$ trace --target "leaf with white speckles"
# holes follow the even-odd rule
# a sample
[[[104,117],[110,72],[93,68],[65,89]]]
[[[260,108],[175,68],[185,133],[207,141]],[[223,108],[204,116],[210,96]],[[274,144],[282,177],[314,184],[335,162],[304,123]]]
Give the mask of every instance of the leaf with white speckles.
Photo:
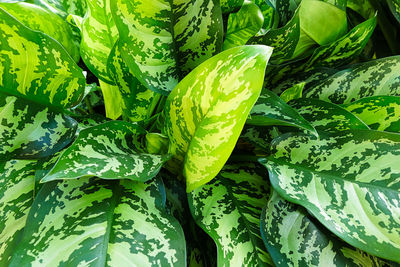
[[[219,175],[212,182],[201,187],[195,190],[188,195],[190,208],[193,216],[198,225],[202,228],[213,238],[217,245],[218,255],[218,266],[272,266],[271,258],[267,253],[260,235],[259,229],[261,212],[263,207],[268,199],[269,193],[269,183],[265,172],[262,167],[253,163],[245,163],[234,165],[226,165]]]
[[[260,161],[268,168],[271,182],[275,190],[286,199],[304,207],[326,227],[335,234],[353,246],[372,254],[388,260],[399,261],[400,241],[400,167],[398,163],[400,154],[400,136],[396,134],[367,130],[351,130],[332,135],[320,136],[319,140],[307,135],[284,135],[274,140],[271,156]]]
[[[248,114],[260,95],[265,69],[269,58],[272,52],[272,48],[265,46],[241,46],[226,50],[203,63],[183,79],[175,88],[168,97],[165,106],[165,132],[170,139],[170,153],[174,155],[174,160],[179,169],[183,166],[183,173],[186,178],[187,190],[190,191],[208,182],[217,175],[229,157],[244,125]]]
[[[82,130],[73,144],[64,151],[54,167],[41,181],[45,182],[62,179],[75,179],[81,177],[95,176],[105,179],[129,179],[137,181],[146,181],[154,177],[160,170],[164,162],[171,157],[168,155],[156,155],[144,153],[138,142],[138,135],[145,134],[145,130],[138,125],[120,121],[112,121]]]

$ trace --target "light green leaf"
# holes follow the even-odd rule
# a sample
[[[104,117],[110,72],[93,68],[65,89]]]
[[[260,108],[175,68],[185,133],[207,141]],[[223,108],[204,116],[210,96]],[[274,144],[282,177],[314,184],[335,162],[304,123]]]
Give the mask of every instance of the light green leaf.
[[[225,39],[223,45],[224,50],[237,46],[245,45],[249,39],[255,36],[261,29],[263,25],[264,20],[263,15],[260,9],[256,4],[246,0],[243,5],[237,13],[232,13],[229,15],[228,22],[227,30],[225,34]]]
[[[303,135],[285,135],[275,139],[271,156],[261,162],[268,168],[271,182],[275,190],[286,199],[304,207],[326,227],[335,234],[349,244],[376,256],[399,262],[400,244],[400,167],[398,160],[400,153],[400,135],[368,130],[356,130],[325,137],[321,136],[319,140]]]
[[[250,115],[245,124],[260,126],[273,126],[277,125],[297,127],[308,131],[317,135],[315,130],[312,125],[308,122],[294,109],[287,104],[280,98],[275,94],[268,90],[263,90],[261,94],[256,103],[251,110]]]
[[[113,17],[120,33],[120,39],[119,46],[122,57],[135,76],[149,89],[167,95],[177,84],[179,79],[183,77],[198,65],[218,52],[222,45],[223,34],[221,9],[217,0],[201,0],[177,1],[157,0],[151,4],[144,0],[117,0],[112,2]]]
[[[263,212],[261,216],[261,231],[263,239],[276,266],[356,266],[360,267],[371,266],[396,266],[377,258],[350,246],[333,235],[308,214],[306,210],[282,199],[274,190],[272,196]]]
[[[262,13],[264,20],[261,31],[260,30],[259,34],[262,34],[271,29],[277,27],[279,20],[277,13],[275,9],[271,3],[267,0],[250,0],[252,1],[259,7]]]
[[[99,80],[100,88],[103,94],[106,117],[111,119],[114,120],[118,119],[122,114],[123,100],[118,86],[109,84]]]
[[[0,93],[8,94],[24,98],[43,105],[50,106],[60,109],[72,107],[79,103],[83,95],[85,87],[85,78],[82,73],[82,71],[62,46],[56,41],[47,35],[40,32],[33,31],[27,28],[0,7],[0,35],[3,36],[0,40]]]
[[[347,7],[357,12],[358,13],[366,19],[368,19],[374,16],[376,11],[372,5],[371,6],[370,0],[347,0]]]
[[[316,99],[306,98],[302,98],[293,100],[289,103],[292,107],[296,109],[301,116],[306,120],[319,132],[335,132],[348,130],[355,129],[363,129],[368,130],[369,128],[366,124],[357,117],[345,109],[335,104],[320,100]]]
[[[287,103],[288,102],[291,100],[297,99],[302,97],[304,87],[305,87],[306,82],[302,82],[297,84],[296,84],[282,92],[282,93],[280,96],[280,97],[283,101]]]
[[[165,211],[164,203],[165,199],[165,193],[161,180],[154,180],[147,183],[135,182],[127,180],[115,181],[107,181],[94,178],[84,179],[68,180],[57,183],[48,183],[44,185],[34,202],[28,217],[23,237],[14,253],[10,266],[90,266],[186,266],[185,241],[182,229],[177,221]]]
[[[86,0],[34,0],[34,4],[41,6],[62,17],[62,18],[66,19],[69,14],[72,14],[80,16],[84,16],[86,12],[87,8]]]
[[[206,231],[214,240],[217,246],[218,262],[218,266],[273,266],[270,257],[266,251],[259,233],[260,217],[262,209],[268,199],[269,193],[269,183],[264,171],[259,166],[252,163],[246,163],[238,165],[226,165],[225,167],[213,182],[197,189],[188,195],[189,205],[193,216],[198,225]]]
[[[33,201],[35,182],[35,171],[36,161],[20,160],[12,160],[8,161],[0,162],[0,266],[8,266],[10,260],[13,252],[18,244],[20,237],[25,226],[26,219]]]
[[[360,119],[367,124],[370,128],[375,130],[382,131],[395,132],[400,133],[400,97],[388,96],[375,96],[361,99],[343,106],[347,110],[354,114]]]
[[[165,116],[165,132],[170,139],[170,150],[178,166],[183,166],[183,173],[186,178],[187,188],[189,192],[213,179],[218,173],[229,157],[244,125],[251,108],[256,102],[261,90],[265,69],[269,58],[272,52],[271,48],[264,46],[241,46],[224,51],[203,63],[188,75],[176,86],[167,99],[164,112]]]
[[[130,179],[138,181],[146,181],[154,177],[160,170],[164,162],[171,158],[167,155],[154,155],[143,153],[138,142],[138,136],[146,131],[137,125],[119,121],[112,121],[82,130],[73,144],[67,149],[63,153],[52,170],[42,180],[42,182],[64,179],[75,179],[80,177],[95,176],[105,179]]]
[[[56,15],[38,6],[32,4],[20,2],[21,3],[0,3],[0,7],[13,16],[21,22],[30,29],[40,31],[48,35],[58,41],[68,52],[75,61],[78,62],[80,58],[79,52],[79,48],[75,44],[73,40],[74,36],[70,27],[63,19]]]
[[[338,72],[326,79],[320,83],[315,85],[309,90],[305,92],[305,97],[313,98],[317,98],[339,104],[347,104],[353,101],[358,100],[364,97],[381,95],[400,96],[400,75],[400,56],[393,56],[379,59],[360,64],[353,65],[347,69]]]

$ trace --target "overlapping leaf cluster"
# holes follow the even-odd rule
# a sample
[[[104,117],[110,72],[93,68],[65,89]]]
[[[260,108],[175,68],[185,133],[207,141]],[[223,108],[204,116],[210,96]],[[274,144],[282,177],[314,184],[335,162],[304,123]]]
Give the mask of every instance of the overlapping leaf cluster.
[[[0,4],[0,266],[348,266],[398,266],[400,262],[400,47],[400,2],[396,0],[179,0],[38,0],[30,1],[2,0]]]

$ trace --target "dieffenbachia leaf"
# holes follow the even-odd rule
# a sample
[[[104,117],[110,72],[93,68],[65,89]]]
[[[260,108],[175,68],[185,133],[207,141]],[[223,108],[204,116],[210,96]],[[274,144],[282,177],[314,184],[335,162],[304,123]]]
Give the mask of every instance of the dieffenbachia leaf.
[[[298,0],[272,0],[271,3],[275,3],[276,10],[278,14],[279,18],[279,25],[282,26],[287,24],[291,19],[294,15],[298,7]]]
[[[371,6],[370,0],[347,0],[347,7],[357,12],[358,13],[366,19],[368,19],[374,16],[376,11],[372,5]]]
[[[36,5],[31,4],[22,2],[17,3],[0,3],[0,7],[2,8],[21,22],[26,26],[34,30],[40,31],[48,35],[58,41],[68,52],[77,63],[80,59],[79,50],[73,40],[74,36],[70,27],[63,19],[53,13],[42,8]]]
[[[400,0],[387,0],[388,5],[393,15],[397,20],[400,24]]]
[[[50,106],[60,109],[68,108],[77,105],[81,99],[85,88],[85,78],[81,70],[63,47],[56,41],[47,35],[40,32],[30,30],[9,14],[4,9],[0,8],[0,35],[3,36],[0,40],[0,93],[3,93],[24,98],[43,105]]]
[[[264,89],[261,94],[256,103],[252,108],[250,112],[250,116],[245,123],[250,125],[265,126],[273,126],[277,125],[297,127],[308,131],[317,135],[316,131],[310,123],[301,116],[298,112],[283,101],[282,99],[272,92],[266,89]]]
[[[154,177],[160,170],[164,162],[171,158],[167,155],[154,155],[143,153],[138,142],[138,136],[146,131],[137,125],[121,121],[112,121],[82,130],[73,144],[63,152],[53,169],[42,180],[42,182],[63,179],[75,179],[80,177],[95,176],[105,179],[130,179],[138,181],[146,181]]]
[[[62,17],[62,18],[66,19],[69,14],[77,15],[83,17],[85,14],[87,9],[86,0],[34,0],[34,4],[41,6]]]
[[[259,96],[263,82],[264,73],[269,58],[272,52],[272,48],[265,46],[239,46],[222,52],[203,63],[183,79],[175,88],[168,97],[165,106],[165,133],[170,137],[170,153],[174,154],[174,159],[178,166],[183,166],[183,173],[186,178],[187,190],[191,191],[213,179],[219,172],[229,157],[244,125],[248,114]]]
[[[134,74],[147,88],[166,95],[177,85],[178,81],[194,68],[207,59],[218,53],[222,45],[223,34],[221,9],[218,0],[199,0],[177,1],[158,0],[152,5],[146,0],[117,0],[112,2],[112,10],[114,19],[120,35],[119,47],[123,59]]]
[[[261,233],[266,246],[276,266],[356,266],[360,267],[369,266],[393,266],[391,264],[350,246],[336,237],[311,217],[304,208],[291,203],[283,199],[274,190],[267,206],[264,209],[261,216]]]
[[[377,96],[371,97],[363,98],[357,101],[342,106],[347,110],[354,114],[365,123],[372,129],[380,131],[396,132],[400,134],[400,97],[390,96]]]
[[[283,101],[287,103],[288,102],[295,99],[302,98],[303,90],[305,86],[306,83],[305,82],[301,82],[301,83],[296,84],[282,92],[280,95],[280,97]]]
[[[306,70],[317,67],[337,67],[345,65],[352,62],[363,50],[367,44],[376,26],[377,20],[375,16],[358,25],[341,38],[330,44],[317,48],[314,52],[312,56],[308,61],[305,68]]]
[[[60,150],[71,142],[74,138],[77,127],[77,122],[71,118],[61,113],[52,110],[47,107],[30,102],[21,98],[4,94],[0,92],[0,156],[1,160],[5,160],[13,158],[25,159],[29,159],[46,157]]]
[[[155,92],[148,89],[136,79],[122,58],[119,50],[118,41],[114,46],[110,54],[108,61],[108,69],[110,77],[112,77],[114,82],[119,88],[122,99],[122,112],[125,118],[127,118],[133,122],[140,121],[147,119],[153,114],[152,101],[155,97]]]
[[[274,138],[280,135],[279,131],[274,127],[268,127],[256,126],[246,125],[243,129],[242,133],[241,134],[241,138],[242,138],[250,143],[255,146],[260,148],[265,151],[268,151],[271,143]]]
[[[189,205],[193,216],[198,225],[202,228],[213,238],[217,245],[218,255],[218,266],[273,266],[270,257],[266,251],[262,240],[259,233],[260,217],[262,209],[268,199],[269,193],[269,183],[264,171],[257,165],[250,163],[244,163],[246,164],[226,165],[219,175],[212,182],[197,189],[188,195]]]
[[[369,130],[344,131],[337,135],[323,136],[318,140],[308,135],[284,135],[275,139],[271,156],[261,161],[268,169],[270,180],[275,190],[286,199],[304,207],[326,227],[340,238],[355,247],[382,258],[399,262],[400,244],[400,167],[398,160],[400,153],[400,135]]]
[[[381,95],[400,96],[400,76],[398,75],[400,71],[400,56],[395,56],[391,57],[383,58],[352,66],[347,69],[340,71],[334,74],[320,83],[315,85],[307,91],[305,93],[305,97],[313,98],[317,98],[339,104],[347,104],[353,101],[358,100],[364,97]]]
[[[245,45],[249,39],[255,36],[261,29],[263,25],[264,20],[263,15],[259,7],[254,3],[246,0],[243,5],[237,13],[230,13],[228,20],[228,24],[223,45],[224,50],[237,46]]]
[[[243,5],[244,0],[220,0],[220,4],[222,11],[224,14],[233,12],[237,10]]]
[[[317,99],[305,98],[299,98],[288,103],[292,107],[319,132],[319,131],[328,132],[333,132],[349,130],[354,129],[363,129],[368,130],[369,128],[366,124],[357,117],[350,112],[343,108],[338,105]]]
[[[101,89],[104,101],[104,105],[106,114],[106,117],[115,120],[119,118],[122,115],[123,111],[122,112],[123,106],[123,100],[118,86],[109,84],[99,80],[100,88]]]
[[[250,0],[252,1],[259,7],[262,13],[264,20],[262,27],[262,28],[259,33],[259,34],[263,34],[269,30],[277,27],[279,20],[277,13],[274,7],[269,1],[270,0]]]
[[[29,213],[23,237],[13,255],[10,266],[58,266],[62,265],[75,266],[185,266],[186,262],[185,247],[185,241],[182,229],[177,221],[167,213],[164,206],[165,198],[165,192],[161,181],[157,179],[147,183],[135,182],[127,180],[113,181],[108,181],[95,178],[82,178],[80,179],[48,183],[44,185],[35,200]]]
[[[14,251],[18,243],[23,230],[24,229],[27,216],[33,201],[35,182],[35,171],[36,161],[24,160],[12,160],[0,162],[0,266],[9,266],[9,262]]]

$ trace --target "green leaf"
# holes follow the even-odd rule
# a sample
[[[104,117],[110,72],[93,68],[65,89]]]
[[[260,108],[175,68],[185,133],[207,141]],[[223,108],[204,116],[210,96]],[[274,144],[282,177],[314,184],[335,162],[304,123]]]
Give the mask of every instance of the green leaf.
[[[62,265],[71,266],[81,266],[85,265],[96,266],[185,266],[186,262],[185,247],[185,241],[182,229],[177,221],[165,211],[164,203],[165,199],[165,192],[161,181],[157,180],[147,183],[135,182],[127,180],[115,181],[106,181],[95,178],[89,179],[83,178],[74,180],[68,180],[57,183],[48,183],[44,185],[34,202],[28,217],[23,237],[14,253],[10,266],[58,266]]]
[[[366,19],[370,18],[374,16],[376,11],[372,5],[371,6],[370,0],[347,0],[347,7],[355,11],[365,18]]]
[[[74,37],[72,31],[70,27],[63,19],[56,15],[38,6],[32,4],[20,2],[21,3],[0,3],[0,7],[13,16],[21,22],[30,29],[40,31],[52,37],[60,43],[68,52],[75,61],[78,62],[80,58],[79,49],[73,41]]]
[[[0,92],[0,156],[1,160],[7,160],[13,158],[30,159],[46,157],[60,150],[70,143],[74,138],[77,127],[76,121],[69,117],[46,107],[17,97],[6,95]]]
[[[83,95],[85,87],[85,78],[82,73],[82,71],[62,46],[56,41],[47,35],[40,32],[33,31],[26,27],[1,8],[0,9],[0,35],[3,36],[0,40],[0,93],[8,94],[24,98],[37,103],[61,109],[75,106],[79,103]]]
[[[263,90],[261,94],[256,103],[251,110],[250,115],[246,122],[246,123],[250,125],[263,126],[273,126],[277,125],[297,127],[308,131],[317,135],[315,130],[312,125],[308,122],[295,110],[287,104],[280,98],[275,94],[268,90]]]
[[[170,151],[174,156],[179,167],[184,160],[183,173],[186,178],[188,192],[208,182],[216,176],[229,157],[244,125],[251,108],[256,102],[261,90],[265,69],[269,58],[272,52],[271,48],[264,46],[242,46],[226,50],[203,63],[188,75],[176,86],[167,99],[164,112],[165,116],[165,132],[170,139]]]
[[[320,83],[315,85],[309,90],[305,92],[305,97],[313,98],[317,98],[339,104],[347,104],[353,101],[358,100],[364,97],[380,95],[400,96],[400,76],[398,75],[400,71],[400,56],[394,56],[370,61],[365,63],[353,65],[347,69],[338,72],[334,74]]]
[[[252,163],[245,163],[240,165],[226,165],[225,167],[213,182],[197,189],[188,195],[190,209],[197,224],[202,228],[213,238],[217,245],[218,261],[218,266],[273,266],[270,257],[266,251],[259,233],[260,217],[262,209],[268,199],[269,193],[269,183],[264,171],[259,166]]]
[[[354,129],[363,129],[368,130],[369,128],[366,124],[357,117],[345,109],[335,104],[320,100],[317,99],[303,98],[292,100],[289,104],[298,111],[298,113],[314,127],[318,132],[331,132],[344,131]]]
[[[255,36],[261,29],[263,25],[264,20],[263,15],[260,9],[256,4],[246,0],[243,5],[237,13],[232,13],[229,15],[228,22],[227,30],[225,34],[225,39],[223,45],[224,50],[237,46],[245,45],[249,39]]]
[[[280,97],[283,101],[287,103],[288,102],[291,100],[297,99],[302,97],[303,91],[304,88],[306,83],[305,82],[301,82],[301,83],[296,84],[282,92],[282,93],[280,96]]]
[[[80,177],[95,176],[105,179],[129,179],[139,181],[147,181],[155,176],[161,168],[164,162],[171,158],[167,155],[154,155],[143,153],[138,143],[138,134],[145,134],[145,130],[137,125],[119,121],[112,121],[82,130],[76,140],[69,148],[65,150],[52,170],[42,180],[42,182],[64,179],[75,179]]]
[[[269,30],[273,28],[276,28],[279,21],[278,22],[279,19],[277,13],[275,9],[271,3],[269,3],[269,0],[250,0],[252,1],[259,7],[262,13],[264,20],[260,33],[264,33]]]
[[[99,82],[101,91],[102,91],[103,96],[106,115],[106,117],[111,119],[114,120],[118,119],[122,114],[123,113],[122,108],[123,110],[123,100],[118,86],[109,84],[104,82],[100,80]]]
[[[224,14],[233,12],[239,9],[243,4],[244,0],[220,0],[220,3],[222,11]]]
[[[395,132],[400,133],[400,97],[388,96],[375,96],[361,99],[343,106],[347,110],[354,114],[360,119],[368,125],[371,129],[381,131]]]
[[[27,216],[33,201],[35,182],[35,171],[36,161],[20,160],[13,160],[0,162],[0,245],[0,266],[8,266],[10,260],[13,252],[18,244],[21,235],[25,226]]]
[[[243,130],[241,134],[241,138],[242,138],[250,143],[255,146],[265,151],[269,151],[270,145],[272,140],[281,134],[280,133],[276,128],[277,127],[272,127],[254,126],[246,125]]]
[[[272,155],[261,162],[268,168],[271,182],[275,190],[286,199],[304,207],[326,227],[349,244],[376,256],[395,261],[399,261],[400,245],[400,185],[400,166],[397,161],[400,154],[400,135],[368,130],[356,130],[330,136],[321,136],[319,140],[314,139],[310,136],[300,135],[285,135],[275,139]]]
[[[400,24],[400,0],[387,0],[388,5],[393,15],[397,20]]]
[[[275,3],[276,9],[278,13],[279,19],[279,25],[283,26],[284,25],[288,23],[294,15],[298,7],[298,0],[272,0],[271,3]]]
[[[82,16],[82,18],[85,14],[87,9],[86,0],[34,0],[35,4],[43,7],[60,16],[65,19],[66,19],[69,14],[73,14],[75,15]]]
[[[117,0],[112,2],[112,10],[114,19],[120,34],[120,49],[122,57],[135,76],[149,89],[167,95],[177,84],[179,79],[183,77],[198,65],[218,52],[221,48],[223,35],[221,11],[218,0],[194,0],[179,2],[175,1],[159,0],[152,4],[144,0]]]
[[[274,191],[271,198],[268,203],[261,216],[261,233],[266,246],[276,266],[357,266],[361,267],[368,266],[393,266],[382,260],[350,246],[333,235],[311,217],[305,209],[284,200]]]

